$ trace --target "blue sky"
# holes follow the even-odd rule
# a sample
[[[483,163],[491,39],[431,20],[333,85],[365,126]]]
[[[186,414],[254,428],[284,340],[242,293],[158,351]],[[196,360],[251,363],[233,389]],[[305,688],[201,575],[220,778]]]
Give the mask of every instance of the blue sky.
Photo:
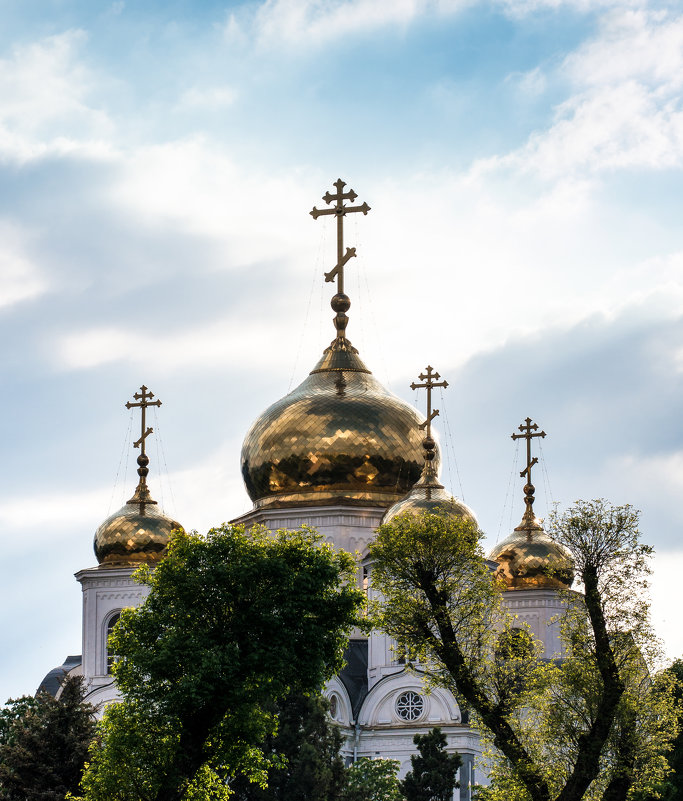
[[[547,431],[537,483],[537,510],[544,516],[552,504],[599,496],[641,508],[644,538],[655,545],[654,619],[671,657],[683,653],[677,615],[683,517],[683,283],[683,15],[678,4],[643,0],[269,0],[265,2],[0,2],[0,363],[3,466],[0,470],[1,611],[0,700],[34,690],[44,674],[68,654],[80,652],[81,597],[72,573],[93,564],[92,536],[99,523],[131,494],[135,464],[124,403],[143,382],[162,399],[150,452],[152,493],[188,528],[206,529],[250,508],[238,471],[241,440],[253,418],[304,377],[332,336],[329,286],[321,279],[335,255],[330,220],[313,221],[307,212],[340,175],[373,207],[367,217],[348,219],[348,242],[359,250],[346,275],[352,304],[348,334],[378,378],[413,403],[409,384],[429,362],[451,383],[440,402],[445,484],[474,508],[491,544],[516,525],[524,508],[512,431],[529,414]]]

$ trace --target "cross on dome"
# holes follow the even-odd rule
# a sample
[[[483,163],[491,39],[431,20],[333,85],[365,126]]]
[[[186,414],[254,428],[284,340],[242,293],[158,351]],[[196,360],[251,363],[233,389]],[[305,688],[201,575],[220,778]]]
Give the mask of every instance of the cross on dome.
[[[344,234],[343,225],[345,214],[361,212],[366,216],[371,207],[365,202],[356,206],[344,206],[344,201],[349,200],[352,204],[358,196],[352,188],[344,192],[345,182],[339,179],[332,185],[337,189],[334,194],[328,191],[322,198],[327,204],[335,203],[334,208],[324,209],[313,208],[309,214],[315,219],[325,215],[335,215],[337,219],[337,263],[331,271],[325,273],[325,281],[330,282],[337,278],[337,293],[332,299],[331,304],[333,309],[337,314],[335,320],[338,338],[343,339],[348,318],[345,313],[350,306],[350,302],[344,291],[344,267],[349,260],[357,255],[355,247],[344,249]]]
[[[440,414],[438,409],[432,410],[432,388],[439,387],[447,388],[449,383],[445,380],[439,383],[440,374],[434,371],[429,364],[425,372],[419,375],[419,380],[426,383],[419,384],[414,382],[410,385],[411,389],[427,388],[427,419],[420,426],[421,430],[427,429],[426,434],[426,439],[431,439],[431,421]],[[432,454],[427,458],[434,458]]]
[[[414,382],[410,384],[411,389],[426,388],[427,392],[427,419],[419,426],[419,430],[426,430],[426,435],[422,442],[424,453],[425,465],[422,478],[426,491],[426,499],[431,501],[433,488],[444,489],[438,481],[436,472],[432,463],[435,455],[435,442],[431,435],[431,421],[440,414],[438,409],[432,409],[432,390],[436,387],[448,388],[448,384],[446,380],[439,382],[440,375],[429,364],[425,372],[419,375],[419,380],[425,382],[420,384]]]
[[[138,467],[139,482],[134,495],[128,503],[140,503],[140,512],[144,513],[144,504],[156,504],[156,501],[152,500],[146,482],[146,478],[149,472],[148,466],[149,462],[145,449],[145,441],[148,436],[153,433],[153,427],[146,427],[146,411],[149,406],[162,406],[161,400],[151,401],[156,396],[143,384],[133,397],[136,402],[127,401],[125,405],[127,409],[140,408],[141,412],[141,437],[133,443],[133,447],[140,448],[141,452],[137,459]]]
[[[531,457],[531,442],[533,438],[545,438],[547,432],[543,431],[538,431],[538,425],[532,422],[531,418],[527,417],[524,422],[517,427],[522,434],[513,433],[511,436],[512,440],[526,439],[527,460],[526,467],[520,473],[520,477],[526,477],[527,481],[524,487],[526,509],[524,515],[524,522],[533,522],[534,518],[533,508],[535,488],[531,481],[531,471],[534,465],[538,464],[538,457]]]

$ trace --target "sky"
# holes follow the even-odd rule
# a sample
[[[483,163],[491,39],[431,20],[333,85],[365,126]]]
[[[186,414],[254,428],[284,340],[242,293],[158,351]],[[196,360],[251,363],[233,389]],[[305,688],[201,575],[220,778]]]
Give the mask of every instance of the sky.
[[[0,571],[0,700],[34,692],[45,673],[81,648],[81,591],[72,574],[95,563],[91,542],[97,526],[131,496],[136,477],[131,433],[140,423],[124,406],[143,383],[164,403],[151,414],[150,488],[168,514],[201,532],[251,508],[238,471],[241,442],[255,416],[302,381],[332,337],[331,286],[322,279],[336,259],[334,224],[308,214],[339,176],[372,211],[347,217],[346,240],[359,254],[346,269],[350,339],[378,378],[407,402],[425,404],[408,386],[429,363],[450,383],[437,399],[445,484],[473,508],[491,546],[515,528],[523,511],[520,446],[509,437],[528,415],[546,431],[535,476],[538,514],[598,496],[640,508],[643,539],[653,545],[653,622],[670,658],[683,655],[679,620],[683,511],[683,11],[679,3],[651,0],[275,0],[238,3],[197,0],[0,0]]]

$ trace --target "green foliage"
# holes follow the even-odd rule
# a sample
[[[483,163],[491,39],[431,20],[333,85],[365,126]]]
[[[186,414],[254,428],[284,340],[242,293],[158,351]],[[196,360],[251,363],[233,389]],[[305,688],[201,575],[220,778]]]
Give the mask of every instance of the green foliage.
[[[34,697],[23,697],[9,702],[0,713],[0,800],[5,801],[63,801],[68,792],[77,790],[85,762],[88,746],[93,737],[95,729],[92,706],[82,702],[82,679],[78,677],[66,677],[58,700],[43,691]]]
[[[109,704],[98,726],[98,735],[89,748],[90,763],[83,777],[82,788],[88,801],[155,801],[162,785],[161,777],[170,764],[179,738],[178,731],[161,718],[150,718],[136,701],[126,701]]]
[[[672,749],[666,758],[671,769],[670,773],[657,789],[663,801],[683,801],[683,660],[679,659],[674,661],[672,665],[664,671],[661,677],[667,681],[670,689],[677,718],[677,734],[674,740]],[[650,795],[645,794],[638,797],[638,801],[649,801]]]
[[[400,764],[397,760],[361,758],[350,766],[347,770],[347,783],[342,796],[342,801],[404,801],[397,776]]]
[[[297,693],[289,696],[279,704],[276,712],[278,723],[277,733],[266,738],[264,753],[275,753],[283,757],[283,764],[269,769],[266,788],[242,776],[235,777],[230,786],[234,793],[233,801],[334,801],[338,800],[345,781],[345,767],[339,753],[342,739],[338,729],[330,720],[328,714],[329,703],[322,696]]]
[[[87,801],[177,800],[191,798],[193,793],[216,793],[237,772],[263,782],[276,755],[264,754],[260,746],[276,729],[275,705],[291,692],[312,692],[341,667],[348,631],[355,621],[364,597],[356,587],[354,559],[348,554],[335,551],[309,530],[271,534],[264,530],[225,525],[202,536],[176,531],[167,556],[154,571],[142,568],[136,576],[151,589],[141,608],[124,610],[109,642],[119,658],[114,670],[124,703],[110,710],[101,729],[101,743],[93,749],[83,785]],[[155,755],[150,754],[153,742],[161,744]],[[131,754],[121,763],[116,755]]]
[[[41,707],[41,695],[37,696],[23,696],[17,699],[9,699],[6,705],[0,709],[0,747],[4,745],[11,744],[15,741],[17,734],[21,729],[23,720],[28,716],[38,712]]]
[[[495,800],[622,801],[656,787],[666,773],[665,754],[676,731],[675,706],[670,681],[650,678],[650,666],[657,659],[657,648],[648,621],[647,577],[650,548],[639,542],[638,515],[631,507],[613,507],[603,501],[579,502],[562,516],[554,516],[550,534],[572,552],[581,593],[564,592],[566,611],[559,622],[565,652],[560,663],[543,661],[541,645],[504,610],[501,590],[486,567],[474,527],[470,523],[427,514],[417,518],[406,516],[381,527],[369,553],[374,560],[373,585],[385,598],[373,610],[373,620],[426,666],[436,682],[445,685],[466,702],[489,745],[493,781],[480,797]]]
[[[481,535],[469,520],[451,518],[435,514],[423,513],[417,517],[407,514],[398,516],[388,525],[381,526],[369,549],[372,562],[372,587],[382,594],[382,602],[371,605],[372,621],[397,639],[411,659],[425,661],[437,644],[432,628],[434,606],[442,603],[461,642],[464,657],[474,664],[481,665],[481,657],[493,650],[496,634],[491,624],[501,615],[500,594],[490,575],[479,542]]]
[[[458,754],[448,754],[446,750],[447,738],[437,726],[425,735],[415,734],[414,742],[418,749],[418,754],[410,756],[412,769],[400,784],[400,788],[406,801],[452,801],[454,787],[460,786],[455,778],[462,761]]]

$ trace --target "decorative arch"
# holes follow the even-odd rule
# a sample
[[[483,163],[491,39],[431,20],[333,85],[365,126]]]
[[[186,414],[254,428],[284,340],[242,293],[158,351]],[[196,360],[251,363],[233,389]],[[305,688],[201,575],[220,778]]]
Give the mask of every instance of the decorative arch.
[[[363,726],[373,727],[380,726],[404,727],[408,725],[420,725],[432,727],[438,725],[448,725],[462,721],[460,709],[452,693],[443,688],[433,688],[427,693],[421,675],[412,671],[403,670],[399,673],[389,676],[375,684],[364,701],[359,714],[359,723]],[[408,719],[401,713],[407,705],[412,709]]]
[[[352,713],[352,707],[348,693],[342,682],[335,676],[325,686],[324,694],[330,703],[330,715],[335,722],[343,726],[351,726],[353,718]],[[336,707],[333,714],[332,706]]]

